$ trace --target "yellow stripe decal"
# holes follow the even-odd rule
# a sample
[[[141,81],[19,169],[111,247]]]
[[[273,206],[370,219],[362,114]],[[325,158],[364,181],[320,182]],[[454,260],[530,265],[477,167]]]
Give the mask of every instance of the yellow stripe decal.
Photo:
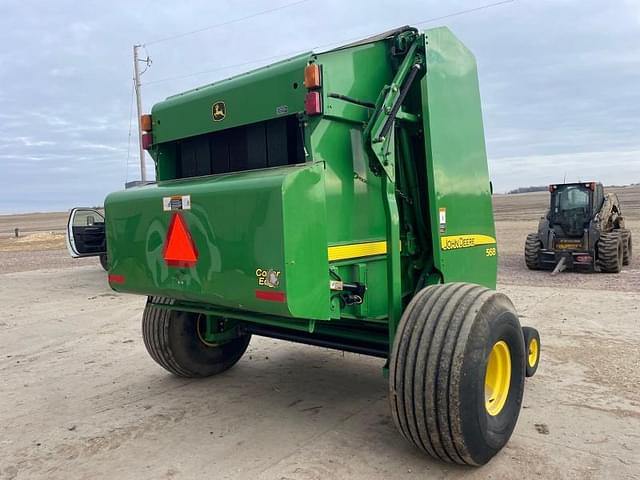
[[[328,255],[329,261],[335,261],[378,255],[383,255],[387,253],[387,241],[379,241],[377,242],[371,242],[355,244],[328,246]]]
[[[496,244],[496,238],[487,235],[473,234],[469,234],[465,235],[457,235],[441,236],[441,250],[450,250],[474,247],[481,245],[487,245]]]

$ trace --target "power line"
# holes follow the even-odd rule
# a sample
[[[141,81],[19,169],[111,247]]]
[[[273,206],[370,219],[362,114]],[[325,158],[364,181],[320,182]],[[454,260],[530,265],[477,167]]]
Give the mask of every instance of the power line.
[[[510,3],[513,3],[519,0],[504,0],[501,1],[483,5],[476,7],[455,12],[442,16],[434,17],[417,22],[411,22],[412,25],[420,25],[470,13],[499,6]],[[361,35],[338,41],[315,46],[312,50],[323,48],[335,45],[341,45],[362,39],[375,34],[375,32],[373,32],[368,35]]]
[[[230,64],[210,69],[177,76],[163,78],[146,82],[142,85],[148,85],[182,79],[227,69],[245,66],[261,62],[275,59],[284,58],[336,45],[344,44],[364,38],[371,35],[362,34],[357,36],[316,46],[302,50],[294,50],[271,56],[256,59],[234,64]],[[414,25],[420,25],[453,17],[459,16],[516,2],[517,0],[502,0],[504,1],[495,2],[455,12],[442,16],[434,17],[417,22],[410,22]]]
[[[477,7],[459,11],[449,14],[443,16],[435,17],[425,20],[417,22],[412,22],[413,24],[418,25],[424,24],[449,18],[462,15],[479,11],[503,5],[516,2],[518,0],[505,0],[497,2],[483,5]]]
[[[300,4],[309,2],[311,0],[298,0],[298,1],[254,13],[246,16],[240,17],[216,24],[204,27],[194,30],[170,36],[161,38],[148,42],[142,45],[150,45],[176,39],[195,34],[216,28],[228,25],[273,12],[299,5]]]
[[[203,74],[215,72],[221,70],[244,66],[264,61],[283,57],[287,57],[296,53],[304,53],[297,49],[295,52],[287,52],[267,57],[262,57],[258,59],[246,61],[241,63],[230,64],[212,69],[200,71],[178,76],[168,77],[143,83],[144,86],[159,83],[186,78]]]

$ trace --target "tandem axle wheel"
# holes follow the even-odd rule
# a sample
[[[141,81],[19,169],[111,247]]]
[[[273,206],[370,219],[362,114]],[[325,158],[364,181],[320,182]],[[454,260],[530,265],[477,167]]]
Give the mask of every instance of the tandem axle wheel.
[[[158,297],[149,297],[148,301],[143,314],[142,325],[143,340],[150,356],[161,366],[175,375],[183,377],[208,377],[222,372],[232,367],[242,356],[247,348],[251,338],[251,334],[242,334],[229,338],[226,342],[215,343],[206,340],[206,330],[202,321],[203,316],[198,314],[167,309],[153,304],[160,304],[171,305],[174,300]]]

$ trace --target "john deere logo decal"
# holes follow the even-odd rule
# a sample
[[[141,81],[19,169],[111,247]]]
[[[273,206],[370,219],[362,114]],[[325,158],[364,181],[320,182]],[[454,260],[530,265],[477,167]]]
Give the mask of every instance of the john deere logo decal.
[[[212,116],[214,121],[221,121],[225,118],[226,114],[226,107],[224,102],[220,101],[215,103],[214,103],[212,107]]]

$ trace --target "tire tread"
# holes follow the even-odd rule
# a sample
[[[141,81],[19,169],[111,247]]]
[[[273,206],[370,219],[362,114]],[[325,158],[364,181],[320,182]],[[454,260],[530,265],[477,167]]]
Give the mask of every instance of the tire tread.
[[[479,313],[493,296],[500,302],[504,298],[512,306],[505,296],[480,285],[461,283],[428,286],[414,297],[404,313],[395,338],[390,360],[390,396],[392,416],[395,424],[406,439],[431,456],[448,463],[478,465],[467,447],[461,424],[461,409],[466,408],[460,396],[461,367],[471,330]]]
[[[169,332],[170,310],[163,309],[154,307],[151,303],[156,303],[168,305],[173,303],[173,299],[162,297],[151,297],[148,302],[144,311],[142,324],[143,332],[143,339],[146,347],[151,357],[164,368],[174,374],[180,376],[191,376],[191,373],[185,369],[179,364],[170,348],[169,337]]]
[[[529,233],[526,238],[524,251],[525,255],[525,263],[528,269],[532,270],[536,270],[540,269],[539,253],[541,249],[541,241],[538,233]]]
[[[609,273],[619,273],[622,262],[623,259],[619,258],[619,245],[622,240],[618,231],[610,231],[612,232],[601,233],[598,245],[598,264],[602,272]]]
[[[623,243],[623,265],[626,266],[630,265],[632,258],[632,235],[630,230],[625,228],[626,229],[620,229],[621,234]]]

